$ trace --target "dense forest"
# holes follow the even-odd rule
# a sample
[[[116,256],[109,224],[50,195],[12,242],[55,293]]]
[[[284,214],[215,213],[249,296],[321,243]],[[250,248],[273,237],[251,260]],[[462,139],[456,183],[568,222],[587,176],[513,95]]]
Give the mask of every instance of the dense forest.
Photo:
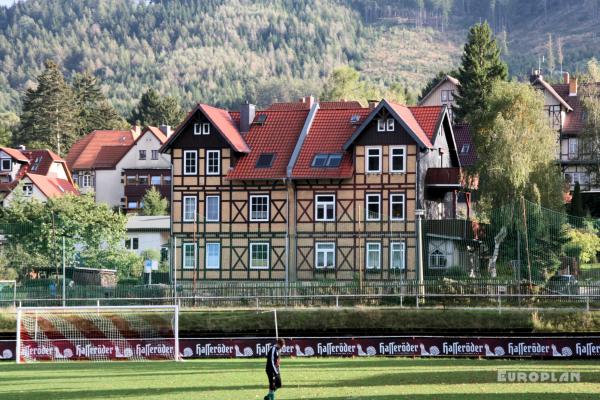
[[[23,92],[35,84],[35,77],[43,71],[45,61],[50,58],[60,66],[69,82],[77,74],[90,73],[101,83],[103,92],[126,118],[144,91],[151,87],[162,95],[173,95],[185,109],[197,100],[231,107],[245,99],[261,104],[320,93],[325,79],[335,67],[348,64],[363,72],[373,85],[386,86],[401,85],[415,94],[440,70],[450,70],[457,64],[468,26],[483,19],[489,20],[502,44],[503,56],[509,63],[511,76],[522,77],[544,57],[542,66],[554,73],[560,65],[574,72],[600,50],[596,35],[599,30],[600,0],[303,0],[145,0],[26,0],[9,7],[0,7],[0,114],[11,119],[21,111]]]

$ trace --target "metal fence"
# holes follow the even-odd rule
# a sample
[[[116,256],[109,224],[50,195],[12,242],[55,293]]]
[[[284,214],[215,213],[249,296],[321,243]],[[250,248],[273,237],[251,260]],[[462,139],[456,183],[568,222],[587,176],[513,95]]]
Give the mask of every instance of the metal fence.
[[[184,305],[248,307],[263,306],[371,305],[418,306],[517,306],[526,307],[567,306],[596,308],[600,291],[600,264],[597,259],[599,225],[597,221],[558,213],[521,199],[500,209],[491,211],[484,220],[380,220],[319,222],[299,224],[293,233],[261,229],[254,232],[235,232],[228,226],[203,226],[193,232],[193,241],[180,235],[171,237],[165,248],[171,252],[161,271],[153,271],[151,283],[148,275],[140,274],[143,267],[124,269],[118,260],[109,260],[118,269],[111,280],[101,276],[104,272],[83,281],[74,276],[78,260],[75,239],[63,240],[52,235],[36,241],[26,237],[37,233],[23,224],[0,224],[0,272],[26,264],[28,270],[36,270],[36,276],[22,273],[16,285],[0,285],[0,304],[4,306],[23,305],[157,304],[181,301]],[[254,268],[251,247],[257,243],[268,243],[268,268]],[[216,242],[220,253],[218,268],[208,268],[207,246]],[[44,251],[48,253],[39,268],[35,254]],[[191,265],[183,256],[190,248],[194,258]],[[23,248],[27,242],[34,248]]]

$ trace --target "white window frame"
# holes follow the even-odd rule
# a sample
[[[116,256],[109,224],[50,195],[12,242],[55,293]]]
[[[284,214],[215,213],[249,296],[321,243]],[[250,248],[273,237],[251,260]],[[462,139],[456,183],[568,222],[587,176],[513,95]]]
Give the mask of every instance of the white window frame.
[[[197,175],[198,171],[198,154],[196,150],[185,150],[183,156],[183,174],[188,176],[193,175]],[[187,161],[188,155],[193,155],[194,164],[193,165],[193,171],[188,171],[187,168]]]
[[[128,209],[137,209],[138,207],[138,202],[136,201],[128,201],[127,206]]]
[[[159,158],[159,150],[151,150],[151,159],[154,160],[158,160]]]
[[[92,175],[88,173],[84,173],[79,176],[81,181],[81,187],[91,187],[92,179]]]
[[[205,198],[205,221],[208,222],[220,222],[220,195],[206,195]],[[209,218],[209,199],[214,199],[216,198],[217,200],[217,218]]]
[[[404,221],[406,218],[406,197],[404,193],[391,193],[389,196],[389,217],[391,221]],[[394,204],[398,204],[399,203],[403,204],[402,205],[402,218],[394,218],[393,215],[393,208]],[[402,201],[395,200],[396,197],[401,197]]]
[[[4,158],[0,159],[0,170],[3,171],[11,171],[12,169],[12,159],[10,158]],[[8,162],[8,168],[4,168],[4,164],[7,160]]]
[[[337,209],[336,194],[316,194],[314,203],[315,221],[324,222],[330,222],[336,220],[337,213]],[[327,211],[329,206],[333,205],[333,218],[327,218]],[[318,211],[319,207],[324,207],[323,218],[318,218]],[[334,201],[324,201],[319,199],[323,197],[332,197]]]
[[[249,256],[250,260],[249,265],[250,265],[250,269],[261,270],[266,270],[270,269],[270,243],[266,242],[254,242],[250,244]],[[254,247],[257,246],[264,246],[262,245],[266,246],[267,250],[267,266],[255,266],[253,263],[253,259]]]
[[[568,159],[575,159],[578,157],[579,147],[579,142],[578,138],[569,138],[568,141]],[[572,146],[573,148],[574,151],[572,151]]]
[[[210,270],[216,270],[220,269],[221,265],[221,243],[219,242],[207,242],[205,245],[205,269]],[[218,264],[214,265],[209,264],[209,247],[213,247],[211,246],[217,246],[218,251],[217,258],[217,263]]]
[[[395,128],[395,122],[394,118],[388,118],[386,122],[386,131],[391,132],[393,132]]]
[[[380,146],[367,146],[369,147],[365,147],[365,166],[364,164],[365,173],[370,174],[380,174],[382,171],[382,147]],[[378,154],[377,156],[378,158],[378,169],[376,170],[370,170],[369,167],[369,159],[370,157],[369,152],[372,150],[377,150]]]
[[[195,243],[183,243],[182,248],[182,269],[189,270],[195,270],[197,261],[196,247]],[[186,261],[188,256],[187,255],[187,249],[191,247],[193,250],[193,265],[191,266],[187,265]]]
[[[315,268],[325,270],[332,270],[336,268],[336,246],[335,242],[316,242],[315,245]],[[324,253],[323,259],[326,265],[319,265],[319,253]],[[333,257],[333,264],[330,266],[327,265],[328,254],[331,254]],[[322,248],[327,247],[329,248]]]
[[[403,240],[399,242],[390,242],[390,253],[389,266],[390,270],[398,270],[402,271],[406,269],[406,244]],[[394,266],[394,253],[400,253],[401,257],[401,266]],[[394,247],[398,246],[398,248]]]
[[[406,168],[407,150],[406,146],[390,146],[389,149],[389,169],[391,173],[404,173],[406,172]],[[393,161],[394,157],[398,157],[400,157],[397,155],[395,156],[394,153],[395,150],[402,150],[402,168],[399,170],[394,169],[393,166]]]
[[[249,208],[250,215],[249,216],[249,220],[253,222],[268,222],[270,219],[270,196],[267,194],[257,194],[255,195],[250,195]],[[266,198],[266,218],[257,218],[254,214],[254,206],[255,206],[254,202],[258,199],[263,199]],[[263,211],[256,211],[262,215]]]
[[[151,175],[150,178],[150,184],[154,186],[158,186],[161,185],[162,180],[160,175]],[[153,178],[158,178],[158,183],[154,183],[153,180]]]
[[[365,261],[365,265],[367,270],[380,270],[381,268],[381,243],[379,242],[366,242],[365,251],[366,260]],[[378,264],[379,265],[375,266],[370,265],[369,260],[369,254],[374,251],[376,251],[378,256]]]
[[[204,122],[206,123],[194,123],[194,135],[209,135],[210,133],[210,123]]]
[[[377,131],[380,132],[385,132],[386,130],[386,121],[382,118],[381,118],[377,120]]]
[[[206,150],[206,160],[205,164],[206,168],[206,175],[220,175],[221,167],[220,169],[221,163],[221,151],[219,150]],[[211,172],[210,167],[209,169],[210,161],[210,156],[214,154],[217,154],[217,170]]]
[[[377,193],[366,193],[365,198],[365,210],[366,220],[369,221],[380,221],[381,219],[382,213],[382,209],[381,194]],[[378,210],[377,217],[374,218],[370,216],[369,207],[369,205],[374,203],[370,200],[370,198],[374,198],[376,197],[377,199],[376,203],[378,207]]]
[[[195,222],[196,220],[197,206],[197,196],[183,196],[182,203],[182,221],[185,222]],[[193,214],[191,218],[186,218],[187,212],[187,201],[189,201],[190,200],[194,201],[193,202]]]

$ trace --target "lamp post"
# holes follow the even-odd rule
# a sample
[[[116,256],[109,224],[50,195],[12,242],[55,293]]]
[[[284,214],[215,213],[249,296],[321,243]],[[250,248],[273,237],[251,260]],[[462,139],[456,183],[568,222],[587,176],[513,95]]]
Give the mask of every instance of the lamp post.
[[[419,297],[424,298],[425,293],[424,282],[423,259],[423,246],[422,223],[422,218],[425,214],[425,210],[421,209],[416,209],[415,212],[416,221],[417,239],[417,275],[419,290],[418,288]],[[420,302],[420,299],[416,300]]]

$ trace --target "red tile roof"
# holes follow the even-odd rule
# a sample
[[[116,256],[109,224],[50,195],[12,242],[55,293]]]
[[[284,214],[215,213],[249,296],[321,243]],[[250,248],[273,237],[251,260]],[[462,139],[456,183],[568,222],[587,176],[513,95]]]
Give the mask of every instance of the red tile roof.
[[[165,151],[180,133],[197,111],[202,112],[223,136],[225,140],[229,143],[236,152],[243,153],[248,153],[250,150],[239,130],[239,114],[235,113],[231,113],[226,110],[199,103],[188,114],[181,124],[176,128],[174,132],[164,143],[160,150]]]
[[[462,167],[466,167],[473,166],[477,160],[477,155],[474,144],[471,126],[468,124],[457,124],[453,126],[453,130],[457,146],[457,150],[460,160]],[[468,144],[469,150],[463,154],[462,149],[464,144]]]
[[[318,109],[310,130],[303,144],[300,152],[292,171],[292,177],[297,179],[320,178],[344,178],[351,177],[353,173],[352,154],[344,151],[344,145],[358,126],[350,122],[352,115],[360,115],[360,123],[368,116],[371,110],[367,108],[362,108],[358,107],[353,109]],[[342,160],[338,168],[312,168],[313,157],[320,153],[339,153],[343,154]]]
[[[71,181],[40,175],[27,173],[26,177],[30,179],[35,186],[48,198],[54,197],[61,196],[68,193],[78,195],[79,193]]]
[[[430,148],[433,147],[430,138],[426,133],[419,123],[418,123],[412,110],[407,106],[391,102],[386,103],[397,113],[401,120],[403,120],[409,128],[424,145]],[[428,128],[430,128],[429,124],[431,115],[430,110],[420,113],[415,110],[415,112],[421,118],[428,123]],[[421,107],[413,107],[413,109],[417,109]],[[430,107],[424,107],[428,109]]]
[[[156,138],[160,141],[161,144],[164,144],[167,140],[168,138],[160,128],[152,126],[148,126],[139,136],[135,141],[136,142],[143,136],[146,131],[149,131],[154,134]]]
[[[99,168],[113,168],[120,159],[116,158],[114,149],[103,150],[103,147],[122,147],[122,150],[128,150],[133,143],[134,139],[132,132],[128,130],[96,130],[79,140],[73,145],[66,158],[69,167],[73,170],[83,170]]]
[[[573,111],[566,113],[564,123],[563,121],[562,133],[569,134],[579,134],[585,128],[585,116],[584,107],[581,101],[581,94],[574,96],[569,96],[569,84],[554,84],[552,86],[555,91],[570,107]],[[579,91],[585,90],[585,84],[579,84]],[[600,83],[596,85],[600,87]]]
[[[287,175],[287,166],[300,134],[303,128],[308,114],[308,110],[297,110],[278,111],[270,110],[256,112],[255,120],[260,115],[266,115],[268,119],[262,124],[251,124],[250,130],[244,137],[252,152],[242,156],[233,170],[228,173],[227,177],[231,179],[284,179]],[[270,168],[257,168],[256,163],[261,154],[269,153],[276,155]]]
[[[310,110],[310,103],[305,101],[306,102],[298,102],[276,103],[271,104],[266,110],[273,111],[280,110],[278,111],[291,110]],[[361,104],[357,101],[330,101],[328,102],[319,102],[320,109],[349,109],[362,108]]]
[[[435,139],[434,137],[437,132],[444,107],[442,106],[411,106],[413,107],[408,107],[415,119],[422,129],[427,137],[432,143]]]
[[[199,108],[206,116],[218,129],[233,148],[236,151],[242,153],[246,153],[250,152],[250,149],[239,131],[237,124],[234,121],[228,111],[203,104],[199,104]]]
[[[28,162],[29,160],[20,150],[7,147],[0,147],[0,150],[11,156],[14,159],[21,162]]]

